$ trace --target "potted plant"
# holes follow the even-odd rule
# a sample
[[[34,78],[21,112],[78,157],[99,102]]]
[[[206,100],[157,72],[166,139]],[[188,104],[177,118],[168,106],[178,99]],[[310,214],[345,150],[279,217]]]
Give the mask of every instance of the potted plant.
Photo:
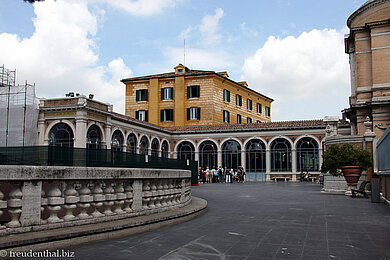
[[[367,151],[355,148],[349,144],[345,144],[341,146],[333,145],[329,147],[323,156],[323,162],[321,172],[325,173],[328,172],[333,175],[341,175],[341,171],[349,186],[353,186],[357,185],[357,183],[363,170],[367,170],[372,165],[371,154]]]

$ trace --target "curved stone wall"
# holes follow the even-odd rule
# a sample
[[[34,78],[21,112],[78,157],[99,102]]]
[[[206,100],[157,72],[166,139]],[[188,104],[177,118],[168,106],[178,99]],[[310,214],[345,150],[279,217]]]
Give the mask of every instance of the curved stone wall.
[[[173,210],[189,204],[191,200],[191,172],[187,170],[157,169],[105,168],[42,166],[0,166],[0,236],[25,232],[67,227],[94,223],[105,222]]]

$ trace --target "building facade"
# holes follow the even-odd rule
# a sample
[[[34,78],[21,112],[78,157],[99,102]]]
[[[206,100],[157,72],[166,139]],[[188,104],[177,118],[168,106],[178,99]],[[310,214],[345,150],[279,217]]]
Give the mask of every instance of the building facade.
[[[320,120],[273,122],[249,124],[236,124],[172,127],[162,127],[112,112],[112,106],[83,96],[41,100],[38,127],[39,145],[48,145],[95,149],[108,149],[160,157],[185,159],[198,161],[199,167],[216,167],[221,166],[236,169],[242,165],[246,170],[249,181],[269,181],[279,178],[295,181],[300,172],[308,170],[313,174],[319,174],[322,161],[322,148],[326,135],[337,132],[346,136],[350,133],[349,125],[336,119],[332,121]]]
[[[388,158],[387,154],[382,153],[387,150],[383,148],[386,129],[389,133],[390,121],[390,0],[370,0],[365,3],[348,18],[347,23],[350,31],[345,40],[346,54],[348,52],[350,60],[351,85],[350,108],[343,110],[346,117],[350,119],[351,125],[351,136],[348,138],[331,138],[328,143],[354,143],[373,153],[374,168],[368,170],[368,178],[370,181],[372,177],[380,177],[381,181],[381,190],[387,200],[390,200],[390,168],[383,168],[384,163],[379,163],[379,168],[377,158]],[[378,145],[382,145],[381,149],[378,149]]]
[[[157,125],[165,127],[182,126],[210,125],[229,124],[246,124],[266,122],[271,122],[271,104],[273,100],[249,88],[246,82],[236,82],[230,79],[226,72],[217,73],[213,71],[191,70],[180,64],[174,68],[175,72],[124,79],[122,81],[126,86],[126,96],[125,115]]]
[[[349,55],[350,60],[351,82],[350,108],[345,110],[347,117],[351,120],[352,132],[353,135],[363,135],[366,129],[364,123],[367,117],[372,121],[376,141],[380,138],[390,124],[390,18],[390,0],[369,0],[348,18],[347,23],[350,31],[345,40],[346,51]]]

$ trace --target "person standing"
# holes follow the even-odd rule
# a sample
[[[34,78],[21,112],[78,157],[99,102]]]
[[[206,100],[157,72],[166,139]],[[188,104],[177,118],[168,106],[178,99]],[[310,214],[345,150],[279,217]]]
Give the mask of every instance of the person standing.
[[[211,174],[208,166],[207,165],[205,173],[206,177],[206,182],[209,183],[210,183],[210,174]]]
[[[226,177],[226,181],[225,182],[227,183],[231,183],[231,172],[226,168],[228,167],[225,167]]]

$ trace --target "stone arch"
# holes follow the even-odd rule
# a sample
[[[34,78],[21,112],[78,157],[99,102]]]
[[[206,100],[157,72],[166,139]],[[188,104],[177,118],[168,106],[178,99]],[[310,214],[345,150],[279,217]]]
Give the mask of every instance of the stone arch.
[[[50,123],[48,127],[46,128],[45,135],[45,141],[48,142],[49,142],[49,134],[52,129],[56,124],[60,123],[64,123],[68,125],[72,129],[74,137],[76,133],[76,129],[72,122],[68,120],[64,119],[62,120],[56,120]],[[75,140],[75,137],[74,138]]]

